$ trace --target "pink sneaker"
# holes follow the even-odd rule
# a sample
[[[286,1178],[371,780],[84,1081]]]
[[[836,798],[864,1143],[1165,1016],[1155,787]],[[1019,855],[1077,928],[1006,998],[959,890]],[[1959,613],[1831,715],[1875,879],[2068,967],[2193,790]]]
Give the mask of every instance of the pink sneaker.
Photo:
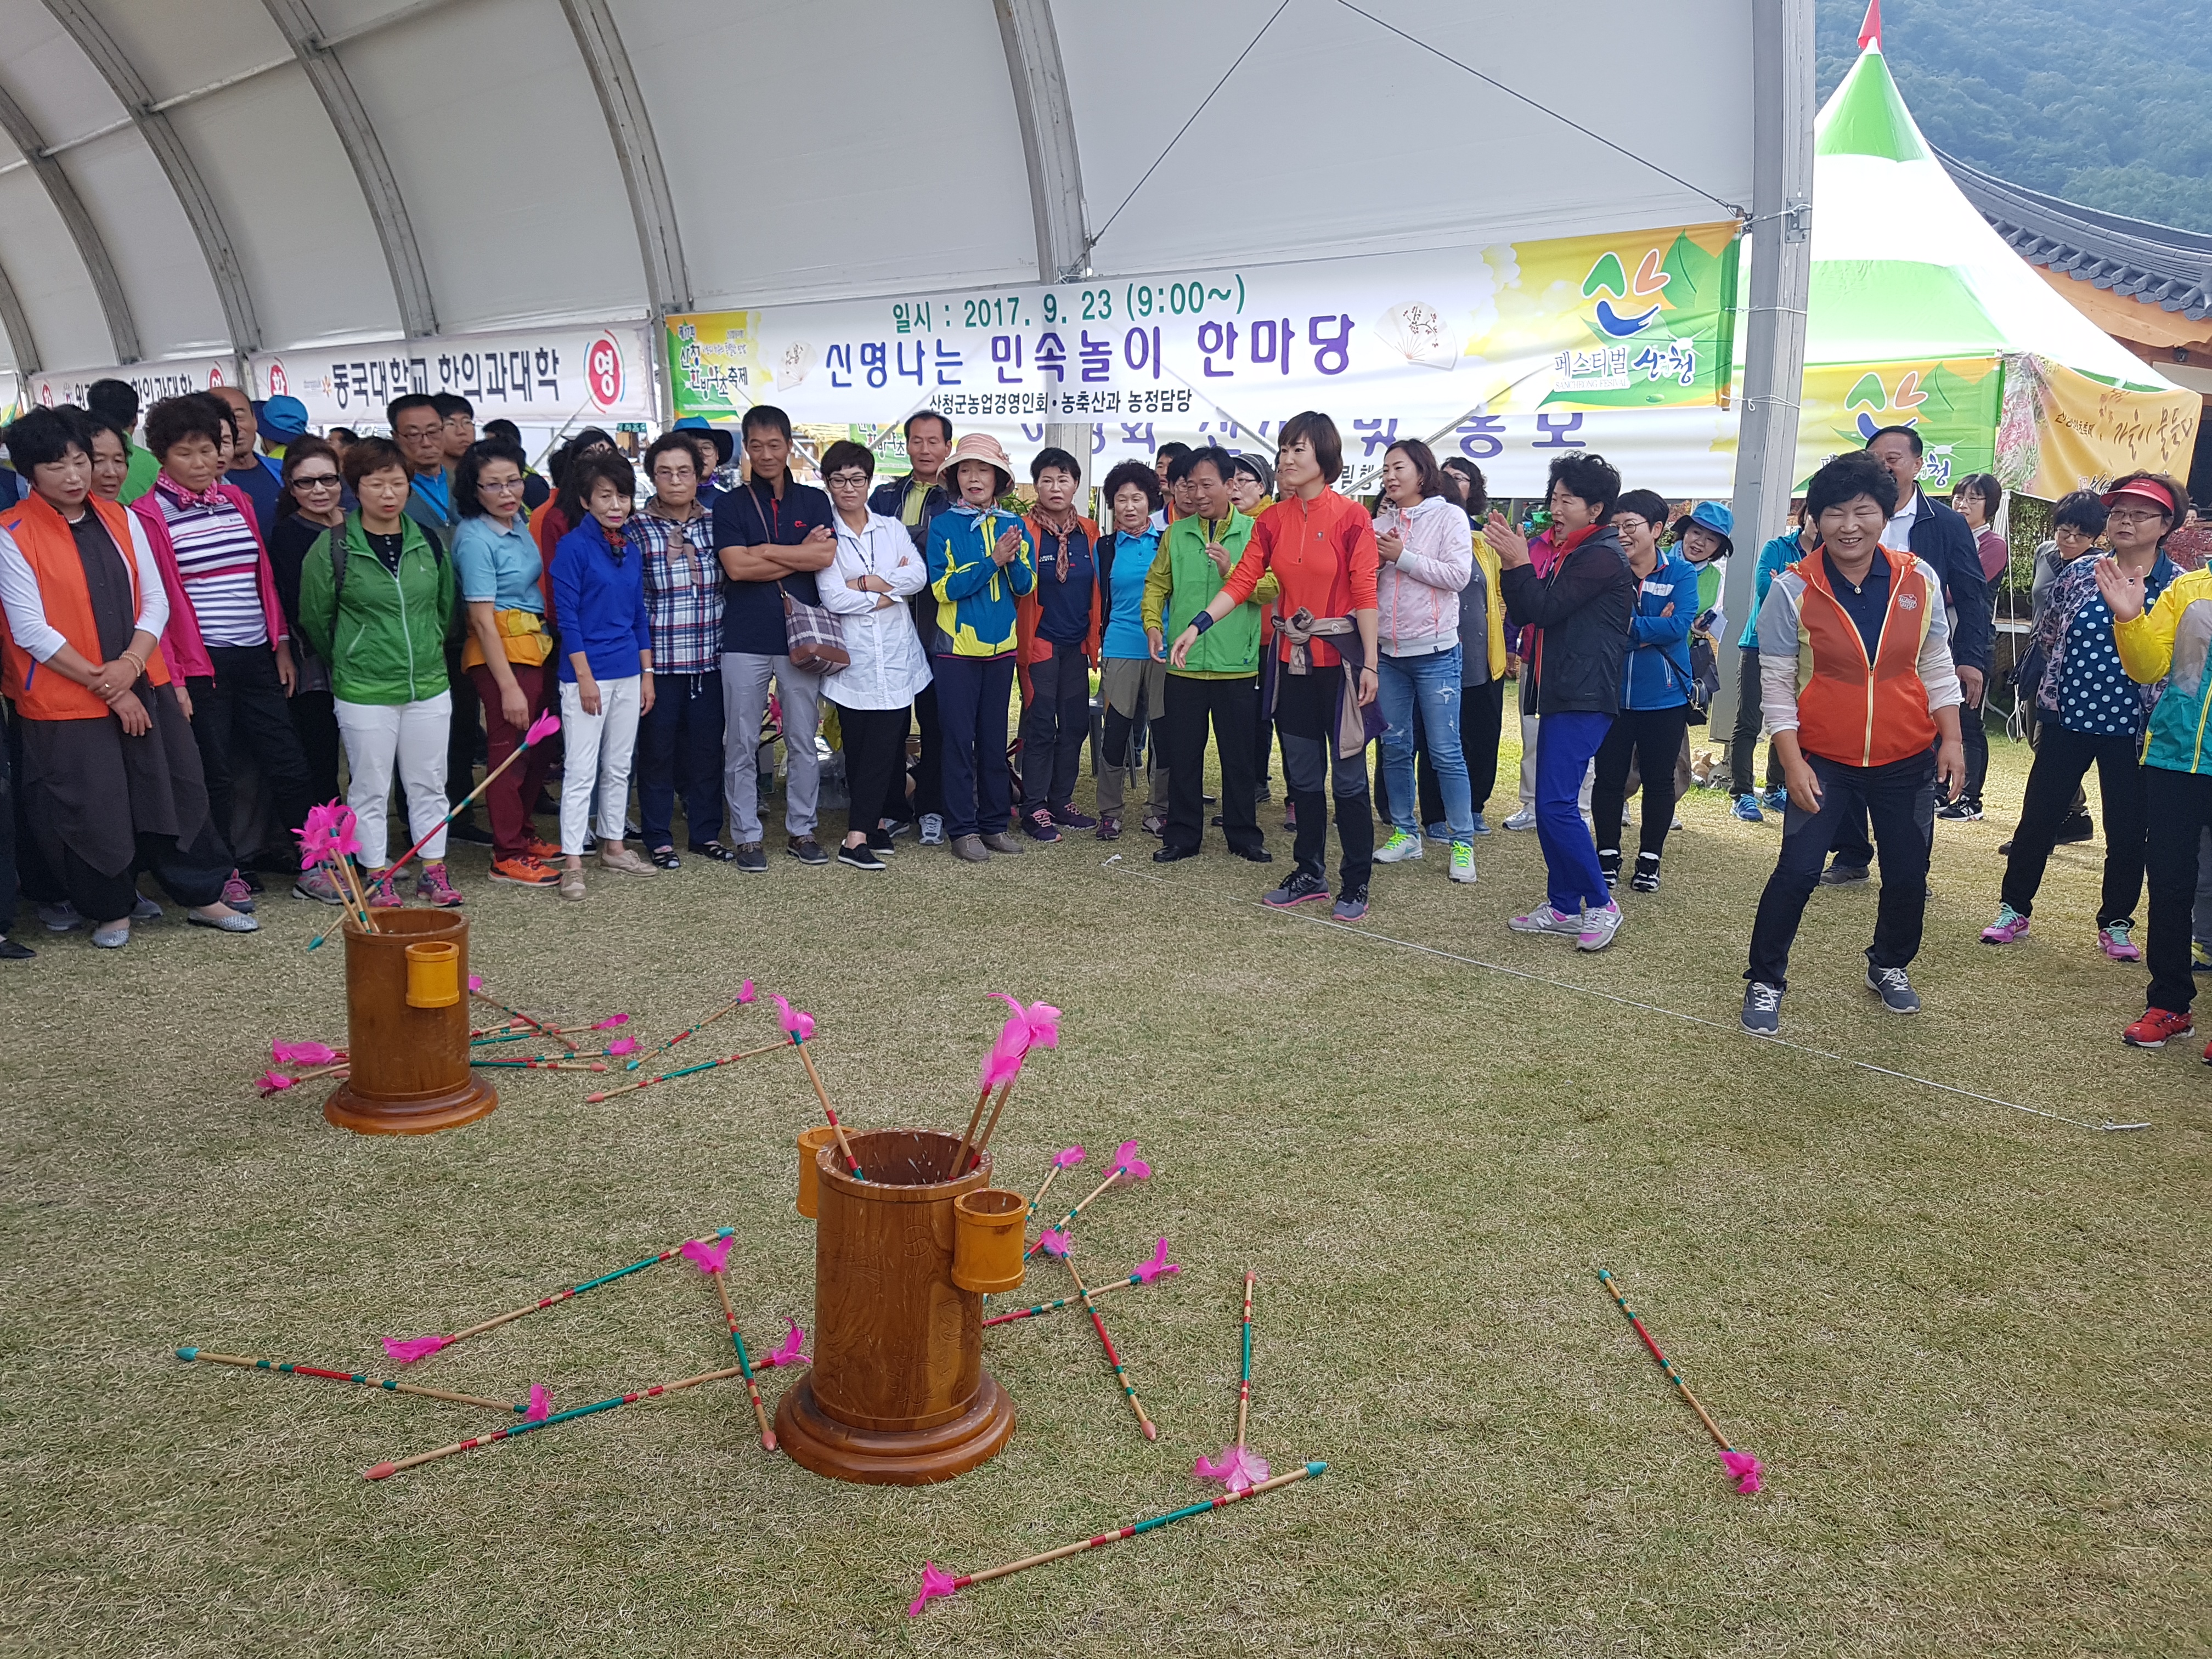
[[[450,881],[446,861],[441,860],[422,866],[416,882],[416,895],[437,908],[455,908],[465,904],[464,897]]]
[[[1979,935],[1982,942],[1998,945],[2012,944],[2028,933],[2030,927],[2030,918],[2002,902],[1996,921]]]
[[[363,883],[370,908],[403,908],[405,899],[398,892],[396,881],[388,871],[367,878]]]
[[[2132,921],[2123,920],[2100,927],[2099,933],[2100,948],[2107,957],[2117,962],[2132,963],[2141,961],[2141,950],[2131,942]]]
[[[249,914],[255,908],[255,896],[239,869],[234,868],[223,884],[222,902],[233,909]]]

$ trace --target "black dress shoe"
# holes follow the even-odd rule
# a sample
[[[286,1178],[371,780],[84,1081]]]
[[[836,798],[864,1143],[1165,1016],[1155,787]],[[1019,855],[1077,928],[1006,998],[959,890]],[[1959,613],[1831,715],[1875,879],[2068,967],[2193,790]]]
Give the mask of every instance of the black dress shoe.
[[[10,939],[0,935],[0,960],[22,960],[33,958],[36,954],[34,950]]]
[[[1249,849],[1232,848],[1237,856],[1248,861],[1261,864],[1273,863],[1273,854],[1263,847]]]
[[[1200,850],[1197,847],[1180,848],[1170,846],[1157,849],[1152,855],[1152,861],[1165,864],[1198,856]]]

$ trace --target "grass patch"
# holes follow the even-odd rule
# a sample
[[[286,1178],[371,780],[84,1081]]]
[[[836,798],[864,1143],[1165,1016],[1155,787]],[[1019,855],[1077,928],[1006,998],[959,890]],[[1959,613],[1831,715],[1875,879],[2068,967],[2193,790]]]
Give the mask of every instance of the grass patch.
[[[2149,1118],[2149,1132],[2104,1135],[1250,907],[1266,875],[1220,853],[1155,871],[1141,834],[1106,849],[1085,835],[975,871],[903,842],[885,877],[777,860],[763,880],[697,861],[651,883],[598,877],[584,906],[483,883],[481,853],[461,850],[477,971],[525,1006],[570,1016],[630,1009],[657,1039],[755,977],[818,1014],[825,1080],[854,1121],[960,1126],[1004,988],[1065,1009],[1063,1048],[1034,1061],[994,1148],[1006,1183],[1031,1191],[1057,1147],[1140,1137],[1155,1178],[1096,1204],[1079,1227],[1091,1261],[1135,1264],[1165,1232],[1185,1274],[1102,1304],[1162,1437],[1143,1442],[1079,1314],[994,1328],[985,1357],[1021,1413],[1007,1453],[956,1483],[914,1490],[841,1486],[763,1454],[734,1382],[553,1429],[370,1486],[360,1469],[490,1426],[471,1409],[175,1362],[175,1344],[366,1368],[381,1337],[453,1328],[721,1223],[738,1225],[732,1287],[750,1334],[811,1320],[812,1227],[793,1213],[793,1138],[817,1109],[795,1065],[761,1061],[590,1108],[588,1078],[501,1073],[492,1117],[421,1141],[355,1139],[321,1122],[319,1090],[256,1100],[268,1037],[343,1035],[342,962],[301,950],[327,912],[272,896],[258,940],[151,927],[118,956],[59,939],[7,978],[0,1332],[0,1643],[36,1654],[1024,1653],[1196,1655],[2179,1653],[2207,1644],[2206,1077],[2193,1047],[2124,1051],[2143,980],[2094,951],[2095,848],[2058,851],[2029,944],[1982,947],[2027,760],[1997,743],[1987,823],[1939,826],[1919,1019],[1888,1017],[1859,982],[1873,891],[1817,894],[1794,960],[1784,1035],[1809,1045],[2087,1120]],[[1733,1025],[1748,922],[1778,838],[1694,794],[1656,896],[1628,895],[1620,944],[1596,958],[1504,928],[1542,889],[1533,836],[1483,841],[1480,886],[1449,887],[1439,857],[1377,871],[1370,931]],[[544,1381],[561,1406],[714,1367],[728,1351],[713,1294],[672,1263],[440,1356],[424,1381],[506,1397]],[[1232,1436],[1241,1278],[1259,1268],[1253,1443],[1277,1463],[1328,1459],[1326,1479],[904,1614],[924,1559],[971,1571],[1193,1500],[1190,1462]],[[1768,1492],[1744,1500],[1594,1278],[1609,1266],[1721,1425],[1768,1463]],[[717,1025],[734,1049],[774,1018],[752,1011]],[[1006,1306],[1063,1293],[1048,1266]]]

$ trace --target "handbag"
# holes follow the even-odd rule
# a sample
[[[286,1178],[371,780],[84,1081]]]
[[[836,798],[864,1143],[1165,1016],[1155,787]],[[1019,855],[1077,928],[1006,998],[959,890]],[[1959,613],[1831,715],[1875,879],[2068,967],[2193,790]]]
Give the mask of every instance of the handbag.
[[[849,666],[852,659],[844,641],[842,623],[837,615],[820,605],[796,599],[787,588],[782,590],[789,659],[794,667],[811,673],[825,674]]]

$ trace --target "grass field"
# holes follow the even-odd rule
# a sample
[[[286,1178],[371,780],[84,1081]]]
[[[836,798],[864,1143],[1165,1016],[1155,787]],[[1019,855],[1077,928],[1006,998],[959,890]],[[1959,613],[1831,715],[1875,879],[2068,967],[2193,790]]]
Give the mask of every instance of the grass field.
[[[1686,800],[1661,895],[1632,896],[1619,945],[1595,958],[1504,927],[1542,888],[1533,836],[1484,840],[1479,887],[1449,888],[1439,858],[1380,871],[1364,929],[1261,912],[1262,873],[1220,853],[1154,872],[1148,838],[1073,839],[975,871],[903,842],[887,876],[776,862],[763,879],[696,864],[650,883],[598,877],[584,906],[483,884],[480,853],[461,854],[476,968],[495,988],[555,1016],[634,1011],[650,1036],[688,1024],[750,975],[817,1012],[827,1083],[856,1121],[959,1126],[1006,988],[1065,1009],[1061,1049],[1035,1058],[994,1148],[1005,1182],[1030,1191],[1057,1147],[1139,1137],[1154,1178],[1099,1200],[1078,1231],[1098,1272],[1127,1271],[1164,1232],[1184,1273],[1101,1304],[1162,1437],[1141,1440],[1085,1322],[1064,1312],[990,1331],[985,1357],[1021,1413],[1007,1452],[957,1482],[916,1490],[838,1486],[763,1453],[735,1382],[590,1419],[370,1485],[362,1468],[495,1426],[478,1411],[175,1361],[175,1345],[379,1370],[378,1338],[450,1329],[727,1223],[739,1315],[763,1341],[811,1316],[811,1225],[793,1214],[793,1139],[817,1109],[787,1057],[587,1107],[587,1079],[502,1073],[495,1115],[423,1140],[357,1139],[323,1124],[316,1091],[256,1099],[270,1036],[343,1038],[340,957],[302,949],[327,912],[271,896],[257,940],[155,926],[118,957],[65,938],[0,979],[7,1173],[0,1311],[0,1648],[25,1654],[2053,1655],[2204,1652],[2212,1594],[2205,1222],[2212,1081],[2193,1047],[2124,1050],[2144,977],[2094,953],[2094,848],[2059,851],[2028,944],[1982,947],[2027,753],[1999,744],[1987,823],[1940,827],[1918,1019],[1887,1016],[1860,982],[1871,890],[1817,894],[1795,959],[1782,1048],[1735,1030],[1743,939],[1779,832],[1729,821],[1717,794]],[[559,1407],[725,1363],[720,1311],[696,1272],[672,1263],[437,1357],[421,1381],[507,1397],[543,1381]],[[1325,1458],[1327,1477],[907,1615],[924,1559],[970,1571],[1192,1501],[1191,1460],[1232,1437],[1240,1283],[1259,1270],[1252,1441],[1279,1466]],[[1609,1266],[1721,1425],[1766,1462],[1766,1492],[1744,1499],[1595,1279]],[[1910,1081],[1924,1078],[2092,1123],[2148,1120],[2148,1130],[2106,1133]],[[721,1022],[733,1049],[774,1019],[757,1011]],[[1042,1267],[1018,1304],[1062,1294],[1062,1270]]]

